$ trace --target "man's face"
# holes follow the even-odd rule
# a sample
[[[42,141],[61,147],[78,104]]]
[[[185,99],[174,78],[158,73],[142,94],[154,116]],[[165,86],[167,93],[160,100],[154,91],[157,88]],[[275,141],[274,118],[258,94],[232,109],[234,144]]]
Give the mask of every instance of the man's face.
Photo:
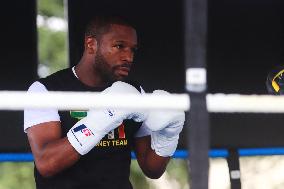
[[[97,53],[95,57],[95,63],[94,65],[95,69],[100,75],[104,81],[108,81],[113,82],[113,81],[122,80],[127,77],[131,67],[133,60],[135,51],[137,47],[137,37],[136,32],[133,28],[126,26],[113,24],[111,27],[110,31],[102,36],[98,44],[98,48]]]

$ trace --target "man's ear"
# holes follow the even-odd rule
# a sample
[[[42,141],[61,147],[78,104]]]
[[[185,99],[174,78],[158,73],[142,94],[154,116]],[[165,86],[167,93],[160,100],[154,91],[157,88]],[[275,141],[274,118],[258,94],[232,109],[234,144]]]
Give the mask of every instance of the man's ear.
[[[97,50],[97,42],[96,38],[92,37],[85,37],[85,51],[90,54],[95,54]]]

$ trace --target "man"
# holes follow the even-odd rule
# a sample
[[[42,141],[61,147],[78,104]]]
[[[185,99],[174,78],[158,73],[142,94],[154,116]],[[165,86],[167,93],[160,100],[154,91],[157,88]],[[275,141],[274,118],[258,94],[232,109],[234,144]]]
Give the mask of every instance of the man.
[[[165,170],[170,157],[175,151],[184,121],[184,112],[143,112],[115,109],[80,111],[34,110],[27,109],[24,113],[25,121],[24,125],[35,161],[35,180],[38,189],[56,188],[65,189],[82,188],[115,189],[127,189],[132,188],[129,180],[131,156],[131,150],[134,149],[139,164],[145,175],[151,178],[159,178]],[[129,73],[137,46],[137,38],[135,29],[130,25],[119,18],[111,17],[96,17],[88,24],[85,34],[83,55],[80,61],[75,67],[63,70],[37,81],[30,86],[28,93],[37,92],[60,91],[100,91],[104,94],[129,93],[140,95],[144,92],[141,87],[131,82],[124,82]],[[164,91],[157,90],[155,94],[168,94]]]

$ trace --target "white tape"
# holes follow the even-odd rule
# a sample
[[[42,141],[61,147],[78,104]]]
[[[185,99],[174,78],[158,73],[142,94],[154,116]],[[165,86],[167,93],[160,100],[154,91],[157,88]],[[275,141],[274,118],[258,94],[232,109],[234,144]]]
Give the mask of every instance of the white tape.
[[[240,179],[241,175],[240,170],[232,170],[230,173],[230,177],[233,179]]]
[[[205,90],[206,88],[206,69],[204,68],[188,68],[186,71],[186,84],[187,90],[195,92],[200,92]]]

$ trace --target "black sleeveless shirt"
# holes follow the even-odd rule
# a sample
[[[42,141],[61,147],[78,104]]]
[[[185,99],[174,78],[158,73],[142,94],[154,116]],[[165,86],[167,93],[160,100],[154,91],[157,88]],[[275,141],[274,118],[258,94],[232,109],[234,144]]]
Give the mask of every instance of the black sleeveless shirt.
[[[130,171],[131,155],[135,134],[141,126],[141,123],[138,123],[131,120],[124,120],[123,124],[116,129],[105,136],[90,152],[85,155],[81,156],[80,160],[71,167],[51,177],[47,178],[42,177],[35,167],[35,180],[37,189],[132,189],[132,186],[129,180]],[[95,88],[87,86],[80,82],[74,75],[71,68],[68,68],[55,73],[45,78],[39,79],[39,82],[43,84],[49,91],[101,91],[106,88]],[[81,118],[88,114],[84,111],[69,110],[71,111],[59,111],[62,131],[62,138],[65,137],[70,128]],[[127,82],[135,86],[140,91],[139,86],[131,82]]]

